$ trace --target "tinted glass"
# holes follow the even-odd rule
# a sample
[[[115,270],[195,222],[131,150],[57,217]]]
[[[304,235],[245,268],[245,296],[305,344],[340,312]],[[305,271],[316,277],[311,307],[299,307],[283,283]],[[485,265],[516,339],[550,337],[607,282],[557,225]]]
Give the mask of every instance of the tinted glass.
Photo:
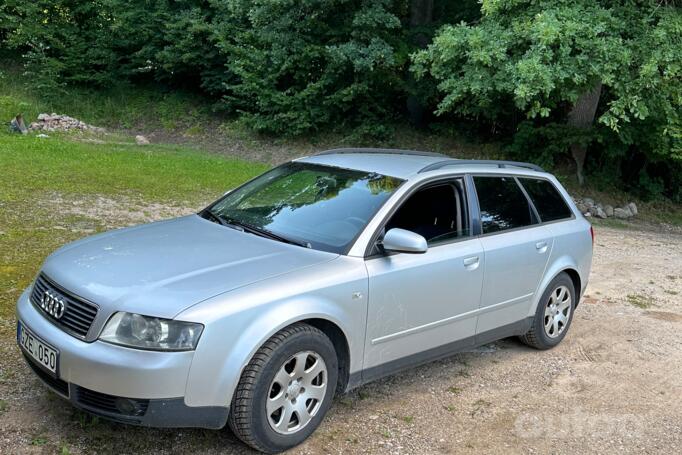
[[[526,226],[532,224],[531,210],[526,197],[514,179],[510,177],[494,177],[480,176],[474,178],[480,209],[483,234]]]
[[[293,162],[276,168],[230,193],[212,207],[211,211],[226,219],[231,219],[272,232],[286,238],[308,243],[314,248],[332,252],[343,253],[376,212],[402,182],[400,179],[375,173],[297,162]]]
[[[431,245],[469,235],[466,213],[462,182],[456,182],[429,187],[416,192],[399,208],[385,227],[386,231],[395,228],[402,228],[422,235]]]
[[[542,222],[552,221],[571,217],[572,213],[568,206],[563,198],[550,181],[540,179],[522,178],[520,180],[530,197],[540,217]]]

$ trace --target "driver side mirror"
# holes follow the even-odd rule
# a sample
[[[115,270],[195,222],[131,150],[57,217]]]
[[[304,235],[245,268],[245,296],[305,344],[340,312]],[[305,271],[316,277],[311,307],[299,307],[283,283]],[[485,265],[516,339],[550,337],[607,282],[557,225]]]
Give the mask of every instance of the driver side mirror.
[[[428,247],[426,239],[422,236],[414,232],[398,228],[392,228],[383,237],[382,243],[384,250],[389,251],[407,253],[416,253],[418,254],[427,252]]]

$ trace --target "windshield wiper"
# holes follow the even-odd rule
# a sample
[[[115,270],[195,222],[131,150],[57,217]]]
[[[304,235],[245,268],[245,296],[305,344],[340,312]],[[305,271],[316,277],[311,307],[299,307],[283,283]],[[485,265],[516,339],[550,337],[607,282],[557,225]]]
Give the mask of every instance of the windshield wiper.
[[[266,229],[255,226],[230,217],[224,217],[219,214],[215,213],[210,210],[204,210],[201,214],[212,219],[220,224],[224,226],[258,235],[285,243],[293,244],[307,248],[312,248],[310,243],[293,240],[275,233]]]
[[[229,223],[228,223],[223,219],[211,211],[209,210],[204,210],[199,213],[199,215],[204,218],[209,218],[221,225],[228,227],[230,227]]]
[[[255,226],[230,217],[225,217],[224,221],[231,225],[241,228],[245,231],[268,238],[282,242],[304,247],[307,248],[311,248],[310,242],[303,242],[288,238],[261,227]]]

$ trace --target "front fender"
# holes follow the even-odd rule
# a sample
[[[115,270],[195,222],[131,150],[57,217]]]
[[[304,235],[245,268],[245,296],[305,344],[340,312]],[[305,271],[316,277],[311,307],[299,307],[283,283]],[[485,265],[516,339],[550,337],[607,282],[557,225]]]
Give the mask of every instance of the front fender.
[[[243,370],[258,349],[276,332],[296,322],[308,319],[324,319],[337,325],[345,335],[350,352],[350,372],[360,371],[362,366],[362,352],[365,334],[367,305],[367,274],[363,264],[354,259],[346,257],[333,266],[325,267],[329,273],[316,273],[315,277],[294,276],[297,272],[267,283],[231,292],[182,313],[177,319],[202,322],[206,325],[193,359],[186,387],[185,402],[188,406],[229,406]],[[358,265],[362,267],[343,267],[343,263]],[[279,294],[279,298],[273,300],[273,294]]]

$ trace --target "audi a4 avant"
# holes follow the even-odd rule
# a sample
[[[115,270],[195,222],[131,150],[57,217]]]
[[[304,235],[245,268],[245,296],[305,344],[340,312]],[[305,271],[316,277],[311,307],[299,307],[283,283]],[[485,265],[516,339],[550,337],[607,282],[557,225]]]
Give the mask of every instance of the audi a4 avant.
[[[517,336],[533,348],[548,349],[563,341],[587,282],[592,260],[593,231],[554,176],[529,163],[459,160],[427,152],[372,149],[337,149],[285,163],[233,190],[197,214],[99,234],[62,247],[47,258],[34,282],[17,301],[17,342],[31,370],[55,392],[88,412],[123,423],[159,427],[231,428],[246,444],[264,452],[277,452],[300,444],[319,426],[335,395],[391,373],[504,337]]]

